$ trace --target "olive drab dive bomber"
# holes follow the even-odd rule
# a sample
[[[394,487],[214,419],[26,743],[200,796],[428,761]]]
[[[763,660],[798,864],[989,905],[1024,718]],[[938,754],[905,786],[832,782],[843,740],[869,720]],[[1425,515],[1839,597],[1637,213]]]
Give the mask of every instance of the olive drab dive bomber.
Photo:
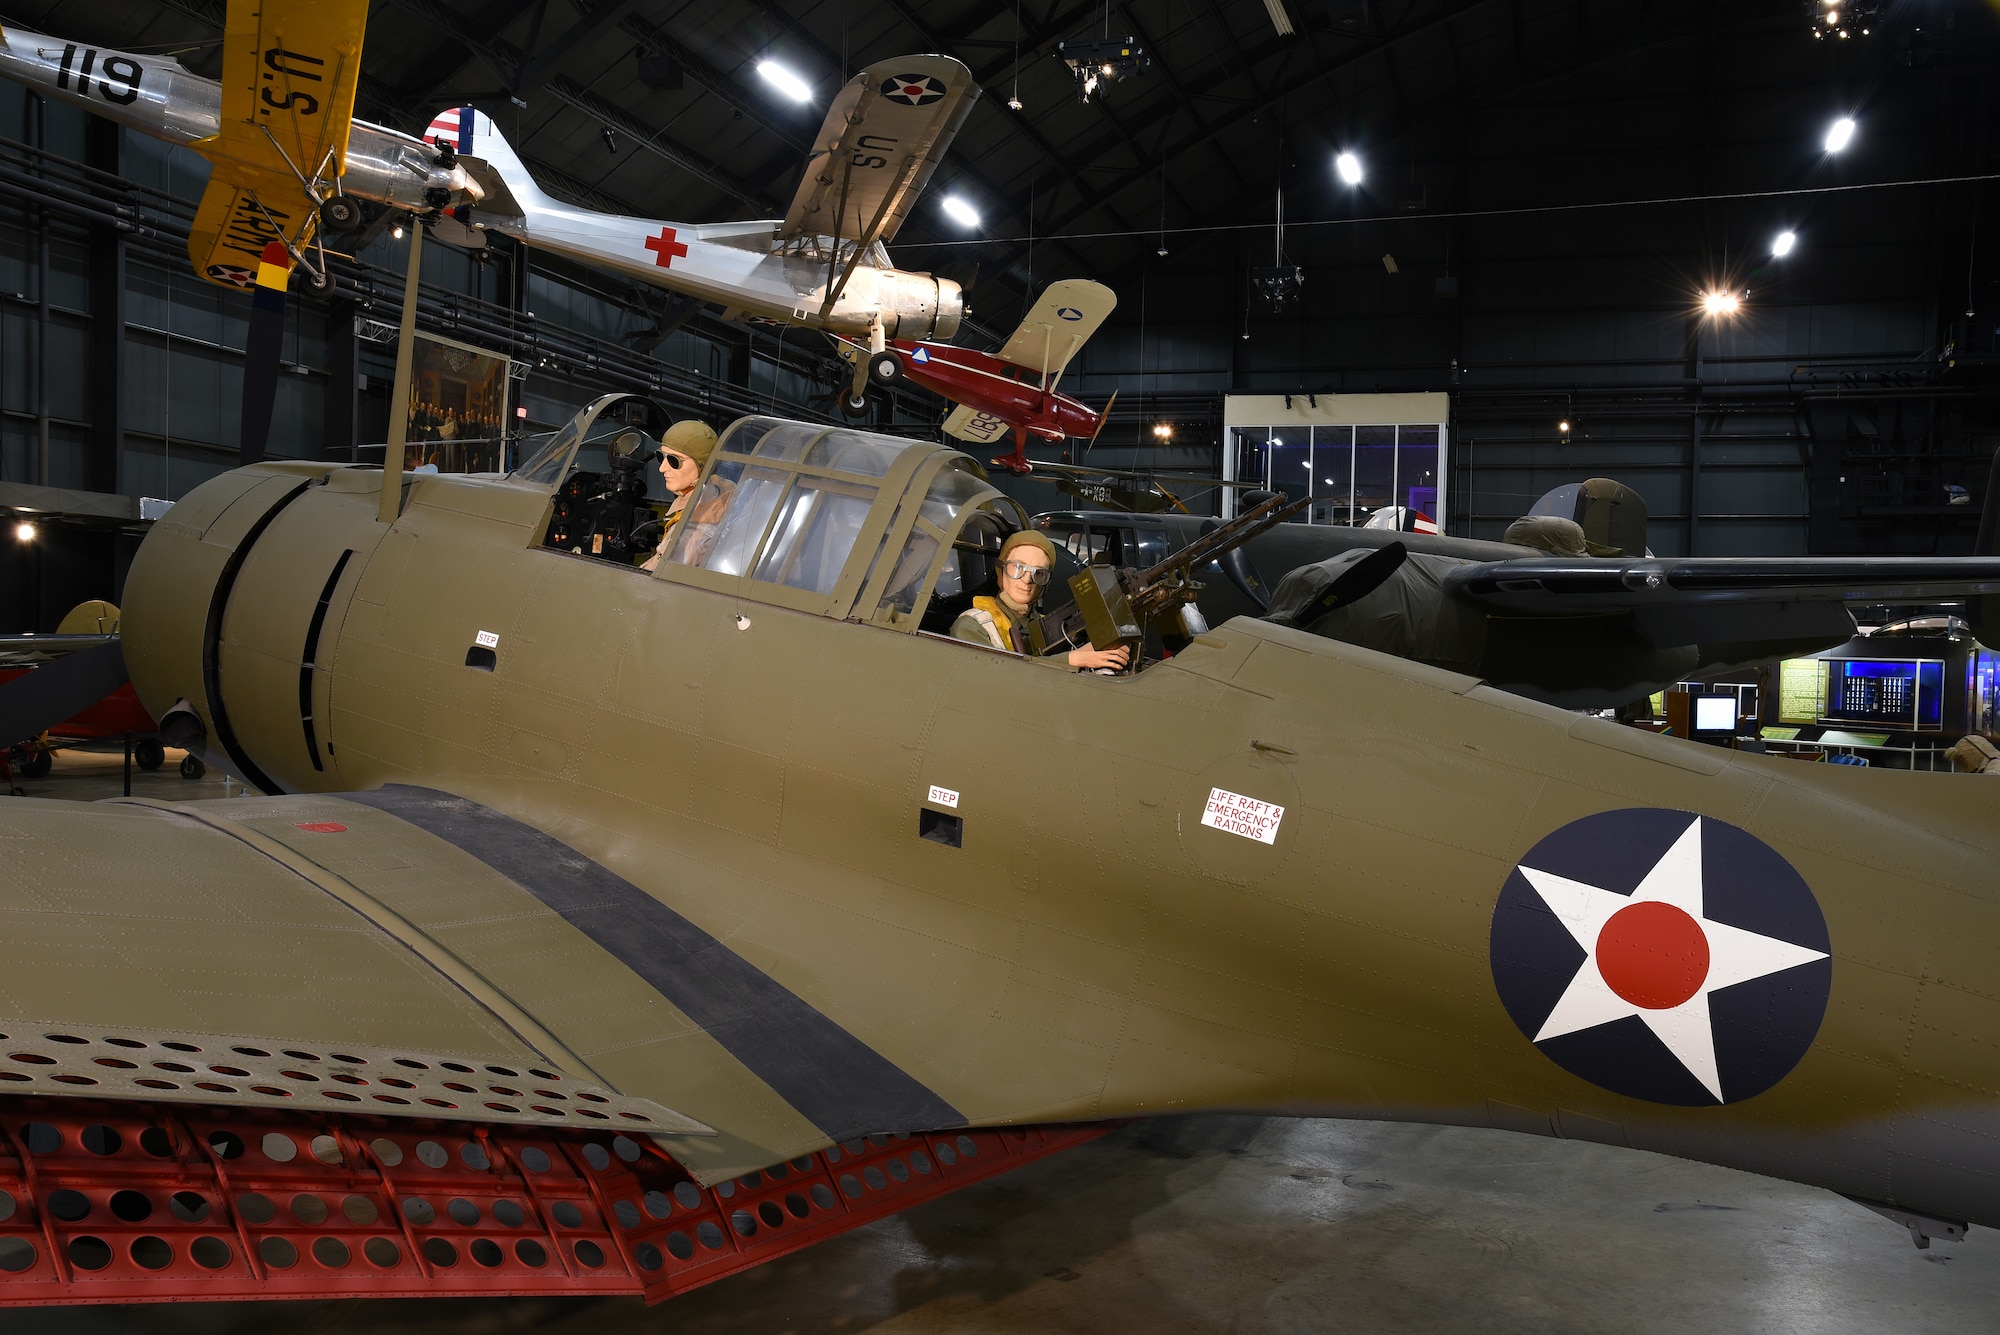
[[[416,476],[393,525],[377,523],[377,470],[267,462],[204,483],[151,530],[130,572],[124,641],[141,702],[157,715],[185,698],[205,729],[207,754],[273,796],[207,805],[207,821],[261,838],[297,869],[336,868],[359,910],[613,1089],[675,1110],[719,1132],[687,1157],[706,1178],[777,1161],[858,1131],[1101,1119],[1218,1108],[1487,1125],[1647,1148],[1797,1180],[1939,1219],[2000,1225],[1999,788],[1967,777],[1802,765],[1652,736],[1500,693],[1474,680],[1242,618],[1131,676],[1083,675],[943,637],[984,569],[954,541],[992,541],[1023,516],[964,456],[936,445],[754,417],[729,426],[707,469],[735,490],[699,567],[664,558],[654,574],[542,546],[554,489],[636,409],[608,398],[512,476]],[[279,1020],[327,1040],[450,1047],[427,1014],[287,999]],[[163,1003],[129,962],[115,986],[135,1015]],[[243,940],[282,953],[298,928],[276,920]],[[198,885],[202,872],[162,845],[158,863]],[[596,885],[586,905],[547,869]]]

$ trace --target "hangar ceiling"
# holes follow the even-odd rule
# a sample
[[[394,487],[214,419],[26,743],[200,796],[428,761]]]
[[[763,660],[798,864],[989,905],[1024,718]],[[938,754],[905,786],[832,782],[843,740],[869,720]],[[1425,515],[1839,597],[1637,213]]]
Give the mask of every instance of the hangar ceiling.
[[[1547,485],[1596,472],[1631,480],[1681,551],[1962,550],[1999,429],[1984,384],[2000,355],[1993,255],[2000,148],[2000,15],[1979,0],[1879,0],[1870,37],[1813,41],[1808,0],[1164,0],[992,3],[898,0],[374,0],[360,94],[361,116],[418,133],[440,109],[472,100],[495,116],[546,188],[592,207],[697,223],[781,215],[826,102],[847,72],[889,55],[942,50],[972,67],[984,93],[893,251],[898,263],[965,282],[974,316],[960,342],[994,344],[1034,290],[1055,277],[1095,276],[1120,292],[1119,312],[1079,358],[1066,386],[1093,403],[1121,394],[1100,451],[1200,469],[1220,460],[1223,392],[1450,390],[1458,528],[1492,537]],[[8,0],[7,22],[182,59],[215,74],[223,0]],[[1152,66],[1082,102],[1057,45],[1132,35]],[[794,400],[837,383],[842,373],[810,340],[777,341],[705,320],[702,337],[737,341],[796,370]],[[1273,262],[1274,194],[1285,196],[1284,259],[1308,270],[1303,297],[1274,319],[1247,301],[1246,269]],[[1755,289],[1744,318],[1704,323],[1691,301],[1717,275]],[[1818,135],[1836,114],[1861,117],[1855,149],[1826,156]],[[813,90],[790,102],[756,72],[764,60],[782,63]],[[982,213],[977,228],[960,228],[937,205],[956,193]],[[877,425],[929,433],[936,425],[927,403]],[[1367,166],[1359,187],[1340,182],[1332,161],[1349,149]],[[1799,222],[1799,251],[1775,263],[1771,232]],[[1150,424],[1179,421],[1171,451],[1149,445]],[[641,313],[659,303],[633,289],[615,299]],[[569,279],[611,293],[623,280],[572,274]]]
[[[1488,108],[1539,104],[1551,132],[1540,171],[1520,189],[1535,198],[1599,196],[1590,179],[1614,164],[1565,154],[1565,130],[1616,110],[1619,79],[1636,64],[1684,66],[1693,80],[1718,58],[1760,53],[1775,79],[1865,84],[1907,53],[1890,42],[1810,43],[1804,5],[1565,0],[1274,0],[1295,33],[1280,36],[1271,8],[1238,0],[948,2],[899,0],[703,0],[375,0],[358,109],[367,118],[419,133],[438,109],[469,100],[494,114],[549,189],[597,207],[693,222],[781,215],[826,100],[848,72],[884,55],[938,50],[967,62],[985,91],[931,191],[959,193],[984,214],[979,236],[1009,241],[965,247],[966,233],[924,207],[898,238],[907,263],[970,281],[974,309],[1012,310],[1039,269],[1096,275],[1118,286],[1170,240],[1178,255],[1218,249],[1232,227],[1271,220],[1273,188],[1284,179],[1294,218],[1451,209],[1466,192],[1461,127]],[[156,52],[173,51],[213,74],[222,0],[15,0],[12,20]],[[1133,36],[1153,60],[1149,72],[1105,87],[1086,105],[1056,46],[1106,36]],[[1325,165],[1349,145],[1365,151],[1375,176],[1364,191],[1343,191]],[[1634,130],[1646,141],[1675,140],[1694,156],[1714,129],[1697,118]],[[755,73],[764,59],[779,61],[812,86],[811,100],[791,104]]]

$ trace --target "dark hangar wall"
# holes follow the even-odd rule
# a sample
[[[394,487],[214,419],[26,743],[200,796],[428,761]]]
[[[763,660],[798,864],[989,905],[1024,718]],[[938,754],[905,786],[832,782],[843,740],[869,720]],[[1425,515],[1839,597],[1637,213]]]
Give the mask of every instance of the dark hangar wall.
[[[1237,210],[1256,224],[1215,233],[1171,231],[1120,276],[1117,318],[1086,351],[1072,381],[1096,402],[1118,388],[1120,418],[1103,443],[1136,444],[1154,420],[1177,420],[1176,442],[1215,441],[1220,417],[1203,418],[1202,401],[1222,391],[1451,390],[1453,398],[1454,531],[1491,538],[1549,487],[1594,474],[1619,477],[1647,496],[1659,553],[1774,555],[1813,552],[1967,552],[2000,426],[1986,382],[1994,348],[2000,204],[1993,181],[1610,208],[1590,204],[1984,175],[1996,171],[1996,15],[1979,5],[1900,6],[1906,20],[1862,60],[1806,36],[1802,6],[1752,6],[1710,26],[1703,6],[1577,6],[1526,34],[1468,22],[1454,41],[1462,81],[1521,41],[1521,80],[1468,96],[1448,70],[1442,42],[1400,48],[1397,90],[1372,66],[1322,105],[1270,108],[1267,150],[1240,163],[1259,195]],[[1280,317],[1247,312],[1247,269],[1273,264],[1273,192],[1286,183],[1285,259],[1307,271],[1301,298]],[[1735,319],[1701,319],[1696,296],[1712,285],[1749,293]],[[1342,147],[1362,153],[1370,174],[1358,191],[1337,183],[1331,161]],[[1861,128],[1845,154],[1821,151],[1826,125],[1851,111]],[[1789,258],[1771,258],[1771,238],[1790,227],[1799,239]],[[1610,8],[1629,9],[1646,27],[1604,29]],[[1949,505],[1947,485],[1967,488],[1971,505]]]

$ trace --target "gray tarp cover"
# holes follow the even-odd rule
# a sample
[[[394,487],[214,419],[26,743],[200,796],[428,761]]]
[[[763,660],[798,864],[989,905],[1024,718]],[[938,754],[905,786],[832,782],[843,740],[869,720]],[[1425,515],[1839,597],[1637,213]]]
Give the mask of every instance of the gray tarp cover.
[[[1446,596],[1442,584],[1447,572],[1472,562],[1414,552],[1384,584],[1349,606],[1337,608],[1301,626],[1296,619],[1339,575],[1374,551],[1365,547],[1292,570],[1278,583],[1267,620],[1365,648],[1443,666],[1477,664],[1483,646],[1485,614]]]

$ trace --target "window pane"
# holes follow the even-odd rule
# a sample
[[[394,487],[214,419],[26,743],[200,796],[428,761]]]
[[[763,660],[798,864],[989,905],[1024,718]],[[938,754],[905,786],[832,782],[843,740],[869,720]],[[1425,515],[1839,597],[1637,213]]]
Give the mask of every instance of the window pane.
[[[720,439],[719,452],[726,454],[748,454],[755,450],[764,437],[774,428],[785,424],[780,419],[758,416],[743,419],[730,427]]]
[[[1436,427],[1402,426],[1398,431],[1397,493],[1400,503],[1436,521],[1442,518],[1438,513],[1438,431]]]
[[[1267,457],[1269,465],[1267,484],[1271,490],[1282,492],[1290,501],[1310,496],[1311,480],[1311,451],[1309,430],[1301,429],[1289,437],[1275,435],[1270,438]]]
[[[1377,509],[1394,503],[1395,441],[1396,428],[1392,426],[1356,426],[1355,431],[1355,522],[1363,522]]]
[[[819,593],[831,593],[873,504],[874,490],[803,476],[791,490],[752,576]]]
[[[542,485],[553,485],[561,480],[571,448],[575,443],[578,435],[574,421],[559,430],[544,437],[532,437],[522,443],[521,449],[524,453],[533,448],[532,455],[511,475],[517,480]]]
[[[994,490],[972,473],[949,467],[933,480],[920,511],[920,516],[943,530],[949,531],[958,512],[971,502]]]
[[[907,616],[913,611],[919,589],[939,546],[939,537],[918,527],[912,530],[888,582],[881,604],[882,608]],[[938,596],[948,596],[959,591],[955,585],[947,591],[945,584],[947,580],[957,581],[958,574],[955,565],[948,562],[939,580]]]
[[[1345,426],[1317,426],[1312,429],[1313,455],[1311,485],[1314,502],[1310,509],[1312,523],[1345,525],[1351,522],[1350,510],[1353,460],[1352,428]]]
[[[907,445],[886,442],[851,431],[835,430],[828,432],[810,447],[802,460],[809,467],[830,469],[874,477],[884,477],[895,459],[907,449]]]
[[[1235,434],[1237,453],[1237,470],[1234,476],[1240,480],[1262,483],[1267,480],[1265,453],[1268,432],[1262,429],[1236,429]]]
[[[763,434],[756,447],[756,455],[760,460],[793,461],[799,459],[805,451],[827,428],[806,423],[784,422],[773,426]]]
[[[770,469],[748,468],[734,461],[717,464],[712,477],[733,485],[718,523],[711,525],[680,524],[673,559],[728,574],[744,574],[767,521],[791,475]],[[699,548],[704,542],[708,548],[704,554]]]

